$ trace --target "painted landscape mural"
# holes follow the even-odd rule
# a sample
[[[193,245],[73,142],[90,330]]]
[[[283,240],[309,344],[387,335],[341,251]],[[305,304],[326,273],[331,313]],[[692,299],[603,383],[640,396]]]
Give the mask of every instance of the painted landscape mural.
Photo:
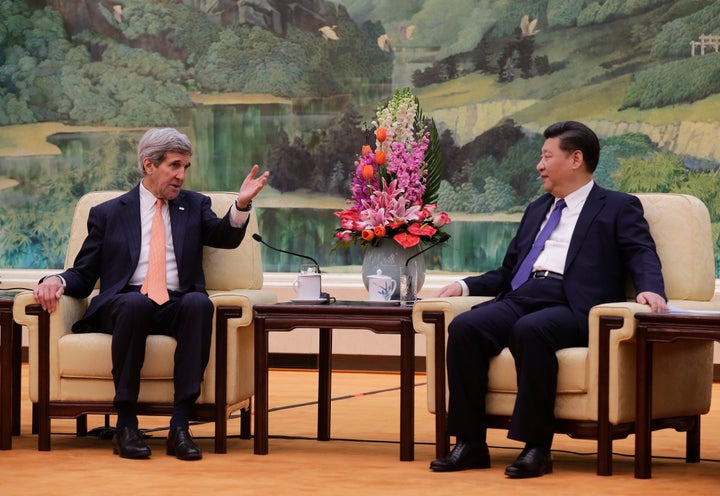
[[[186,187],[197,190],[236,190],[253,162],[272,172],[269,185],[259,199],[257,212],[264,240],[284,249],[313,255],[325,270],[352,270],[362,263],[361,249],[334,250],[335,212],[345,207],[355,162],[378,108],[399,88],[410,87],[439,130],[444,167],[438,205],[454,219],[445,229],[453,236],[447,246],[427,252],[426,263],[431,271],[482,272],[498,265],[525,205],[542,191],[535,170],[545,126],[567,118],[585,122],[599,133],[603,150],[595,180],[603,186],[629,192],[652,191],[690,193],[707,203],[717,234],[720,215],[720,0],[307,0],[297,1],[247,0],[0,0],[0,266],[11,268],[62,268],[75,200],[90,190],[131,188],[140,180],[135,163],[136,142],[148,126],[173,126],[188,134],[196,148]],[[262,249],[266,271],[295,271],[299,260]]]

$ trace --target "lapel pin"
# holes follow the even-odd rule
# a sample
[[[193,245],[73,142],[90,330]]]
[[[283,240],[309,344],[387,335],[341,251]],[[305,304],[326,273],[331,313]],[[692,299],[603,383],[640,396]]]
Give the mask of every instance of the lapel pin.
[[[183,208],[185,207],[180,206],[177,208],[182,211],[186,210]]]

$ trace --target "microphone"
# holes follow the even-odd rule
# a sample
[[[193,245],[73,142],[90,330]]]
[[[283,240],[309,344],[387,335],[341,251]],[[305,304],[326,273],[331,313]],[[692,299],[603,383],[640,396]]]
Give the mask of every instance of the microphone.
[[[282,252],[291,255],[307,259],[312,261],[318,268],[318,273],[320,273],[320,267],[317,261],[313,258],[309,256],[289,251],[274,247],[265,242],[262,238],[258,233],[254,233],[252,236],[254,240],[255,240],[266,246],[272,250]]]
[[[407,259],[405,263],[405,267],[407,267],[409,262],[414,258],[432,248],[448,240],[451,236],[448,234],[443,234],[436,242],[418,252]]]

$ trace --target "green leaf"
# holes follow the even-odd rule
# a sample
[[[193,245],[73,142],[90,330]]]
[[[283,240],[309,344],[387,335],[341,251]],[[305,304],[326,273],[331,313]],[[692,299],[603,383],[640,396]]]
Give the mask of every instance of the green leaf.
[[[431,204],[437,202],[439,189],[442,178],[443,165],[438,132],[433,118],[426,118],[423,113],[418,98],[415,96],[415,101],[418,107],[415,118],[415,127],[419,130],[427,129],[430,133],[428,147],[425,153],[425,163],[423,167],[426,175],[426,189],[423,195],[423,204]]]

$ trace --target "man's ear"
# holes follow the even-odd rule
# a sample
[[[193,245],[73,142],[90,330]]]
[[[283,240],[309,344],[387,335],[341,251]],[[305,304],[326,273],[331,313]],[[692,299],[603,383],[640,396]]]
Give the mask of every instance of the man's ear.
[[[146,156],[143,160],[143,168],[146,174],[150,173],[153,171],[152,170],[155,166],[151,160],[147,157]]]
[[[580,150],[576,150],[572,152],[571,156],[574,168],[577,168],[584,164],[584,156],[582,151]]]

